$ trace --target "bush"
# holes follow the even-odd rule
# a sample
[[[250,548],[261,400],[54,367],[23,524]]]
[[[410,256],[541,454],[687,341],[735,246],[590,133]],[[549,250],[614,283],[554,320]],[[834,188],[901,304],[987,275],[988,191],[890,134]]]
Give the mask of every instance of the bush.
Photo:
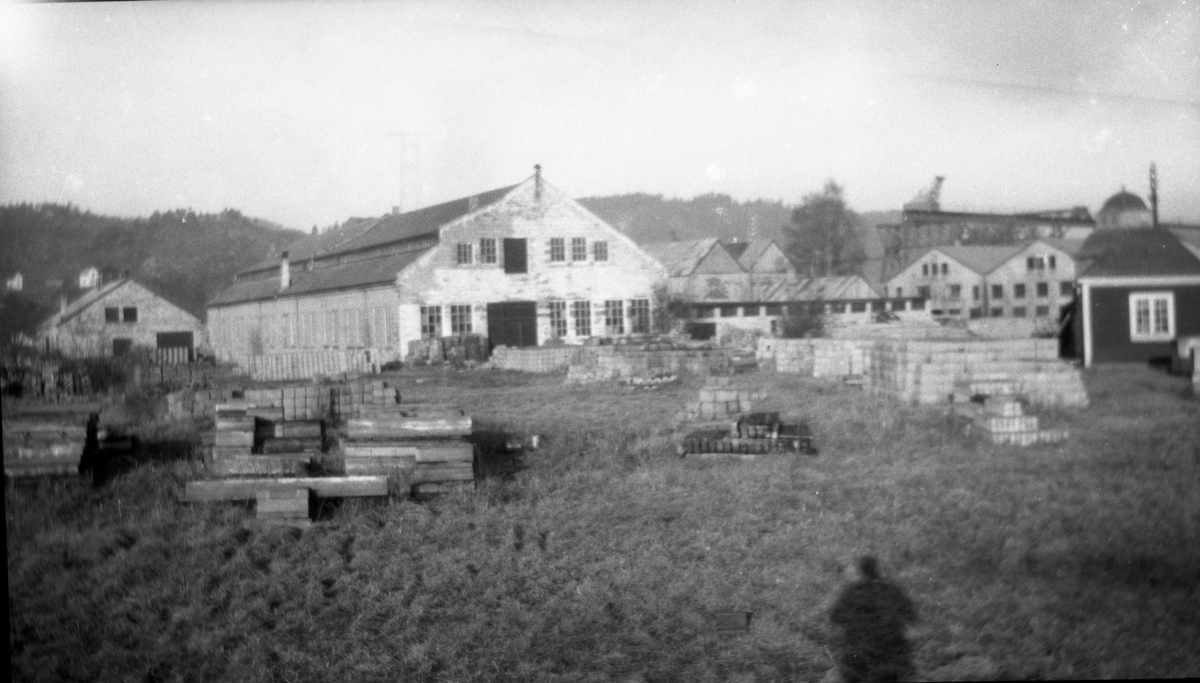
[[[780,334],[783,338],[794,339],[823,337],[826,333],[826,322],[824,314],[805,311],[799,313],[787,311],[781,321]]]

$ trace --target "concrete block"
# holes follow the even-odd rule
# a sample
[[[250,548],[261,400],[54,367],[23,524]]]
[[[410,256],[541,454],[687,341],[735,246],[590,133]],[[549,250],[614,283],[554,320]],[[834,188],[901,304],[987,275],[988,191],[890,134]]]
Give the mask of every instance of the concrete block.
[[[988,434],[1038,432],[1038,420],[1037,416],[1005,417],[987,416],[976,420],[976,426]]]
[[[987,412],[995,416],[1004,417],[1019,417],[1024,415],[1022,404],[1018,401],[1014,399],[1006,397],[991,397],[985,400],[984,406]]]

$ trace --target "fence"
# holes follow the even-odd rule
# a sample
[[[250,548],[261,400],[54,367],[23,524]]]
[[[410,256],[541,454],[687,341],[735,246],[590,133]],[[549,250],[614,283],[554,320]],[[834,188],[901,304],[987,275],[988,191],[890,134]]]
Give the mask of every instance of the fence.
[[[283,381],[313,378],[318,375],[334,375],[340,373],[377,373],[383,357],[377,350],[364,349],[360,350],[325,350],[242,356],[235,359],[237,365],[253,379],[261,381]]]

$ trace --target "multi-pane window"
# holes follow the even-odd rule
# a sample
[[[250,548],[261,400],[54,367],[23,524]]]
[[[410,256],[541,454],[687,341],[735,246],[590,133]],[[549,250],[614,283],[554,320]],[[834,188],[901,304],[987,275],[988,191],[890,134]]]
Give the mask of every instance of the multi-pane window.
[[[339,316],[337,311],[326,311],[324,315],[325,330],[324,343],[325,347],[335,347],[339,345],[338,326],[338,322]]]
[[[574,321],[575,335],[579,337],[587,337],[591,336],[591,311],[590,302],[586,301],[574,301],[572,304],[572,316]]]
[[[1174,338],[1174,292],[1140,292],[1130,294],[1129,300],[1130,312],[1130,335],[1132,341],[1166,341]]]
[[[593,257],[595,261],[608,261],[608,241],[593,241]]]
[[[982,309],[977,307],[969,308],[969,318],[974,319],[981,318],[983,313]]]
[[[610,335],[620,335],[625,333],[623,309],[623,302],[620,300],[607,300],[605,303],[605,334]]]
[[[566,301],[549,301],[550,325],[550,332],[552,337],[559,338],[567,336]]]
[[[461,334],[470,334],[472,331],[472,318],[470,305],[450,305],[451,329],[451,333],[456,335]]]
[[[345,346],[354,347],[362,346],[361,321],[361,311],[357,309],[349,309],[344,312],[345,337]]]
[[[368,331],[369,338],[366,345],[373,347],[381,347],[385,345],[386,335],[386,314],[387,308],[383,306],[377,306],[370,309]]]
[[[497,264],[497,251],[495,238],[481,238],[480,243],[480,264]]]
[[[115,324],[120,322],[120,309],[117,307],[107,307],[104,309],[105,315],[105,320],[106,324]]]
[[[422,339],[436,339],[442,337],[442,310],[440,306],[420,306],[421,328],[421,335]]]
[[[561,262],[565,261],[565,242],[564,238],[550,238],[550,255],[549,260],[552,262]]]
[[[1048,283],[1041,282],[1036,284],[1036,296],[1040,298],[1048,297]]]
[[[991,298],[996,299],[1003,298],[1003,285],[993,284],[991,287]]]
[[[1025,298],[1026,294],[1026,285],[1022,283],[1018,283],[1013,286],[1013,297],[1019,299]]]
[[[743,317],[759,317],[761,308],[760,306],[754,305],[750,305],[748,306],[744,306],[742,313]]]
[[[571,261],[586,261],[587,257],[586,238],[580,237],[574,237],[571,241]]]
[[[1060,296],[1065,297],[1069,297],[1073,295],[1074,291],[1074,287],[1072,281],[1060,281]]]
[[[636,334],[650,333],[650,305],[648,299],[635,299],[630,301],[629,311],[630,327],[630,332]]]
[[[469,243],[457,243],[457,265],[471,265],[473,262],[473,244]]]
[[[122,321],[125,323],[136,323],[138,320],[138,311],[136,307],[124,307],[122,310]]]

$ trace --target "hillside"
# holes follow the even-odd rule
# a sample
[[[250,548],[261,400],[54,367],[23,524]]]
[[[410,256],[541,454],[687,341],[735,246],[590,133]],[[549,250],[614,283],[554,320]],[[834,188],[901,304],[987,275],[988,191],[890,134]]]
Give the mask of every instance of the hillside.
[[[90,266],[129,273],[194,314],[203,316],[205,302],[232,281],[233,274],[305,235],[230,209],[217,214],[198,214],[190,210],[156,212],[148,218],[118,218],[94,214],[74,206],[45,203],[0,206],[0,274],[6,278],[16,271],[23,273],[26,297],[38,303],[46,313],[54,308],[60,295],[77,296],[78,273]]]

